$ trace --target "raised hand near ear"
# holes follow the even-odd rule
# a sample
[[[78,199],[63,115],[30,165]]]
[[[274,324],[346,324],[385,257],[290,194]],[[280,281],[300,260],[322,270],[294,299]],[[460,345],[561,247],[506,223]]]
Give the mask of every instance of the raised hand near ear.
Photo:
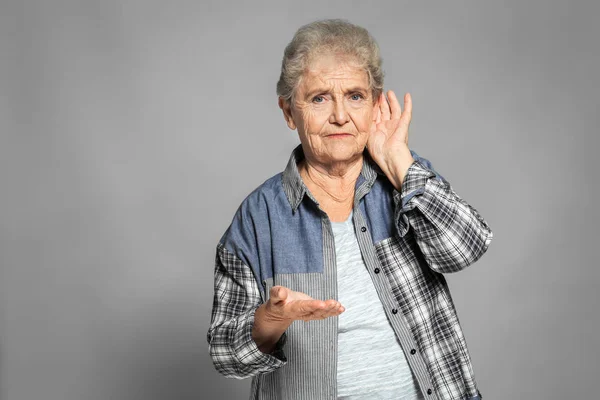
[[[378,100],[379,106],[376,111],[367,145],[370,155],[386,175],[398,191],[400,191],[405,174],[414,160],[408,146],[408,130],[412,115],[412,100],[410,94],[406,93],[404,97],[404,111],[402,111],[400,104],[394,92],[390,90],[388,93],[389,103],[383,91]]]

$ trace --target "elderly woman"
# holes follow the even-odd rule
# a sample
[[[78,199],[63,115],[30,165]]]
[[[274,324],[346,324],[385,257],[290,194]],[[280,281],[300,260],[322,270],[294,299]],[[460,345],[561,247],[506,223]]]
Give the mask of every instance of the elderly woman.
[[[301,27],[285,50],[277,92],[287,127],[298,132],[301,144],[294,149],[285,170],[264,182],[244,200],[217,247],[213,312],[208,337],[210,353],[217,370],[226,376],[238,378],[252,377],[251,399],[480,399],[464,337],[443,273],[461,271],[484,255],[492,239],[492,231],[476,210],[456,194],[448,181],[432,168],[431,163],[408,148],[408,130],[412,110],[411,95],[405,94],[402,107],[393,91],[383,92],[383,76],[378,46],[367,30],[341,20],[323,20]]]

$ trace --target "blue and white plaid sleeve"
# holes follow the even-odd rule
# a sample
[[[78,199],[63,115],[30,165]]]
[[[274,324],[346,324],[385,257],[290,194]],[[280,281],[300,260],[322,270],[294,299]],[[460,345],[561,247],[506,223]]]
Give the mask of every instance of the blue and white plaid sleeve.
[[[429,161],[413,153],[414,162],[407,171],[400,193],[394,190],[395,212],[395,221],[398,233],[402,238],[412,226],[417,244],[431,269],[441,273],[448,273],[460,271],[478,260],[486,251],[493,237],[493,233],[487,223],[475,209],[456,194],[448,181],[435,171]]]
[[[217,371],[227,377],[241,379],[264,373],[270,372],[284,365],[287,361],[283,352],[286,336],[285,332],[272,354],[267,354],[260,351],[252,338],[252,333],[255,312],[262,302],[257,282],[251,269],[221,244],[218,244],[215,265],[214,288],[214,296],[211,323],[207,336],[211,358]]]

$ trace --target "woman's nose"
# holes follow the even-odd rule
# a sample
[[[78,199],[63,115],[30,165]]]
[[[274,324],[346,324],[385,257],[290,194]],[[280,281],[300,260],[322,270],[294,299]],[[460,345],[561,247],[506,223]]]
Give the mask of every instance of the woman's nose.
[[[330,118],[330,122],[335,124],[342,125],[348,122],[349,116],[343,101],[335,101]]]

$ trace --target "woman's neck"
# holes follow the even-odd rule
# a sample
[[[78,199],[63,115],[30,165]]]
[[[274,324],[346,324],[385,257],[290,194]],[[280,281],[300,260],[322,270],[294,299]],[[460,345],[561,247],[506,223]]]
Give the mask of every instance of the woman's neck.
[[[312,163],[306,159],[300,162],[299,167],[300,174],[306,186],[319,203],[320,207],[327,213],[330,219],[335,222],[346,220],[351,212],[354,199],[354,194],[356,182],[362,169],[363,159],[361,156],[355,161],[347,163],[337,163],[334,165],[321,165]]]

